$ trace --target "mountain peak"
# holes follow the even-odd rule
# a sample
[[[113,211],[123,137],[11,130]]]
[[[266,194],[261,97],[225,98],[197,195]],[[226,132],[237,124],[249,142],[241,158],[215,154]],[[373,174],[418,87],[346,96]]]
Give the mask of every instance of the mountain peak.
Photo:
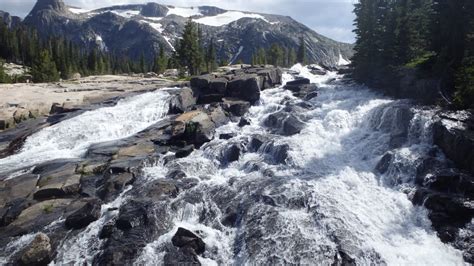
[[[67,11],[65,3],[61,0],[38,0],[33,9],[32,12],[32,13],[44,10]]]

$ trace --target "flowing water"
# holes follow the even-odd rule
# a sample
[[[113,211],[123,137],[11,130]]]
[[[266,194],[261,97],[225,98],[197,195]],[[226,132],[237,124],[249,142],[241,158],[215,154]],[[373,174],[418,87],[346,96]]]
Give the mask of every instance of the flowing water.
[[[80,158],[91,144],[98,143],[125,138],[143,130],[165,116],[168,111],[168,102],[169,94],[163,91],[157,91],[143,94],[121,100],[114,106],[101,108],[91,111],[86,112],[78,116],[46,128],[38,132],[27,138],[22,148],[18,153],[6,158],[0,160],[0,172],[5,172],[17,169],[20,167],[27,167],[39,163],[55,159],[66,158]]]
[[[233,122],[216,129],[218,133],[233,133],[234,137],[228,140],[214,139],[187,157],[165,164],[161,161],[144,169],[134,186],[125,191],[113,202],[103,207],[120,206],[134,190],[146,189],[146,184],[166,177],[167,171],[179,168],[189,177],[199,180],[198,185],[161,204],[170,222],[166,232],[146,245],[136,259],[136,265],[158,265],[162,263],[171,239],[179,226],[197,232],[206,244],[206,252],[198,259],[205,265],[282,264],[330,265],[336,260],[341,261],[347,255],[360,265],[464,265],[461,252],[441,242],[432,229],[425,208],[413,206],[409,199],[412,190],[417,163],[433,149],[431,137],[431,125],[435,110],[417,107],[408,102],[385,98],[363,87],[341,81],[335,73],[320,76],[312,75],[307,69],[298,65],[292,68],[319,85],[319,95],[304,105],[288,91],[278,88],[262,91],[260,104],[252,107],[246,116],[251,124],[241,129]],[[0,161],[2,169],[8,168],[10,163],[22,163],[26,158],[35,160],[31,148],[44,152],[52,147],[61,152],[53,158],[80,156],[87,147],[77,144],[79,139],[85,139],[87,144],[130,135],[163,116],[163,113],[154,113],[159,103],[148,95],[124,102],[125,110],[105,118],[100,115],[111,113],[98,110],[43,130],[30,138],[21,153]],[[100,228],[117,213],[104,212],[102,217],[80,233],[65,240],[59,248],[56,264],[91,262],[100,249],[101,242],[97,238]],[[272,135],[262,123],[268,115],[289,107],[306,123],[301,133],[291,136]],[[373,170],[388,150],[392,152],[394,158],[385,175]],[[223,156],[232,144],[239,146],[242,151],[237,161],[227,162]],[[266,141],[256,151],[248,147],[256,134]],[[65,133],[78,124],[94,125],[79,134]],[[284,74],[284,81],[292,80],[291,74]],[[161,99],[166,96],[157,93],[152,95]],[[126,118],[139,124],[124,123]],[[225,223],[230,219],[233,227]]]

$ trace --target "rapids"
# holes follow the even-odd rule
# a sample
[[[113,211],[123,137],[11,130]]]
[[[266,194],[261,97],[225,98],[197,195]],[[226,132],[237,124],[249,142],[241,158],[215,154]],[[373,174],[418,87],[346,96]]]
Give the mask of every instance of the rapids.
[[[425,208],[414,206],[410,201],[416,168],[419,160],[433,149],[431,134],[432,118],[436,110],[416,106],[408,101],[386,98],[362,86],[353,84],[334,73],[321,76],[311,74],[307,68],[297,65],[291,69],[319,85],[318,96],[305,104],[282,87],[263,91],[258,105],[252,107],[245,116],[251,124],[240,129],[236,123],[229,123],[217,129],[217,135],[231,133],[233,137],[227,140],[216,138],[187,157],[167,163],[163,160],[144,168],[141,176],[114,201],[103,206],[102,217],[78,234],[71,234],[59,246],[55,264],[90,264],[101,249],[101,242],[97,237],[102,226],[118,213],[104,211],[111,207],[118,207],[129,199],[147,189],[147,183],[165,178],[167,171],[179,169],[199,182],[196,186],[180,193],[177,197],[157,204],[162,216],[156,219],[166,220],[165,231],[145,246],[135,261],[136,265],[162,265],[168,247],[175,232],[180,226],[197,233],[206,244],[206,252],[198,258],[203,265],[272,265],[279,264],[330,265],[336,260],[343,261],[349,257],[358,265],[464,265],[461,252],[442,242],[431,228]],[[0,172],[56,158],[76,158],[85,153],[90,144],[126,137],[142,130],[165,116],[167,94],[160,92],[154,92],[124,100],[114,107],[97,109],[45,129],[28,138],[23,149],[16,155],[0,160]],[[306,125],[302,132],[292,136],[273,135],[263,124],[267,116],[284,108],[291,108]],[[384,175],[375,170],[380,159],[389,150],[395,158]],[[222,155],[233,145],[239,146],[242,151],[237,161],[227,162]],[[256,135],[266,141],[256,151],[247,147]],[[284,73],[285,82],[293,79],[292,75]],[[8,248],[14,247],[28,236],[11,244]],[[226,226],[225,221],[231,219],[234,226]]]

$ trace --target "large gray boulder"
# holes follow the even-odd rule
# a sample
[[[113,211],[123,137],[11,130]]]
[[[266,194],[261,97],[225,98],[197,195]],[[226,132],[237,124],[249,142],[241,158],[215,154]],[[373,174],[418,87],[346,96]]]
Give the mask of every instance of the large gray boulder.
[[[90,199],[84,206],[73,213],[66,218],[65,222],[65,226],[70,229],[78,229],[83,228],[87,226],[91,223],[99,218],[101,213],[101,204],[100,200],[96,199]]]
[[[448,158],[455,162],[457,167],[462,168],[474,174],[474,117],[472,112],[447,112],[440,114],[440,121],[434,124],[433,128],[434,134],[434,143],[440,147]]]
[[[247,75],[238,76],[229,82],[227,87],[226,96],[236,98],[250,102],[251,104],[255,104],[260,98],[260,92],[263,86],[263,81],[264,79],[256,74],[245,74]]]
[[[224,98],[223,100],[223,104],[224,110],[225,110],[235,116],[242,116],[246,113],[247,113],[251,106],[249,102],[247,101],[240,100],[235,98]]]
[[[196,99],[193,92],[190,88],[181,88],[181,89],[170,91],[172,95],[172,97],[169,104],[170,106],[169,112],[172,114],[182,113],[186,111],[191,107],[196,104]]]
[[[24,251],[20,258],[19,263],[21,265],[47,265],[51,260],[52,250],[50,240],[47,235],[43,233],[38,233],[35,237],[31,243],[27,247]]]

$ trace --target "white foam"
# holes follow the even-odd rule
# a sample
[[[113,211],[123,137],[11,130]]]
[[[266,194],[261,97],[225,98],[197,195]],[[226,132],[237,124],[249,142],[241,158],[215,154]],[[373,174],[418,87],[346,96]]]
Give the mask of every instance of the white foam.
[[[12,170],[22,166],[24,167],[49,160],[64,158],[77,158],[82,156],[91,144],[120,139],[130,136],[144,129],[160,120],[168,111],[168,104],[169,94],[162,91],[156,91],[135,96],[119,101],[116,106],[100,108],[96,110],[86,112],[82,114],[49,127],[45,128],[38,132],[27,138],[22,149],[16,154],[0,160],[0,172]]]

